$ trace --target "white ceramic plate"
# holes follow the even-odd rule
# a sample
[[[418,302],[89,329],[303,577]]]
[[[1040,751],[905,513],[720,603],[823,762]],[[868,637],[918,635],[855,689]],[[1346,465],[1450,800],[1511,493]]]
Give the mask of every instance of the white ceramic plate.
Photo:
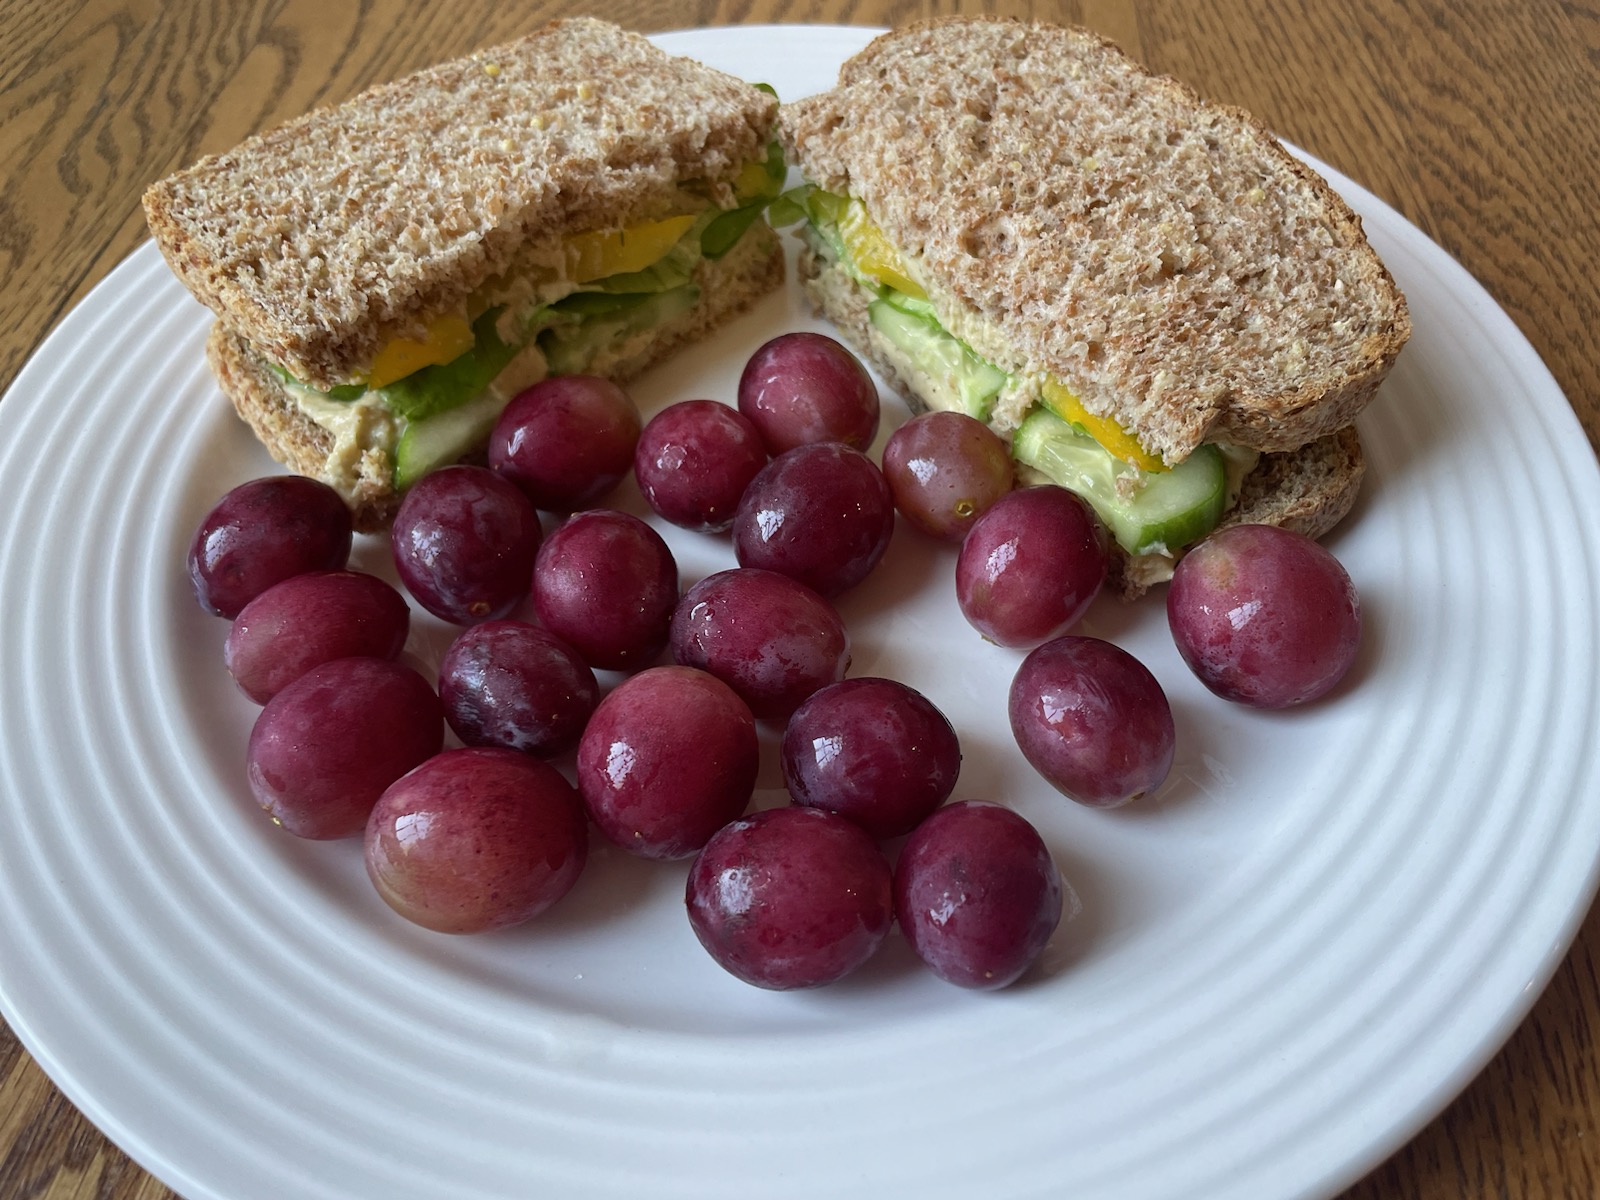
[[[1176,657],[1157,596],[1130,607],[1100,600],[1085,627],[1136,652],[1167,686],[1181,728],[1177,770],[1158,796],[1122,812],[1091,812],[1057,797],[1019,759],[1004,722],[1004,693],[1020,655],[982,643],[953,604],[952,554],[902,528],[882,569],[841,604],[856,643],[853,674],[891,674],[926,692],[953,718],[966,750],[959,795],[1004,799],[1040,826],[1082,904],[1027,982],[999,995],[968,995],[921,972],[897,936],[861,975],[819,993],[771,994],[743,986],[711,964],[681,914],[683,865],[650,865],[601,849],[577,890],[545,921],[494,936],[452,939],[404,925],[370,891],[355,843],[304,844],[269,827],[249,800],[240,764],[254,708],[235,692],[219,660],[225,625],[197,611],[181,565],[190,530],[226,487],[274,469],[217,393],[201,361],[206,319],[146,245],[107,278],[42,347],[0,407],[0,737],[0,1001],[14,1030],[70,1098],[130,1154],[191,1199],[567,1197],[1291,1197],[1331,1193],[1380,1160],[1437,1112],[1511,1033],[1563,955],[1593,892],[1600,834],[1594,613],[1600,610],[1600,476],[1577,421],[1534,352],[1466,272],[1378,200],[1334,174],[1411,300],[1417,334],[1362,426],[1372,470],[1358,509],[1331,542],[1363,591],[1368,631],[1354,675],[1329,702],[1286,715],[1249,713],[1205,694]],[[708,30],[661,40],[795,97],[827,85],[864,30],[799,28]],[[699,394],[731,399],[741,362],[768,335],[813,323],[792,288],[634,389],[646,411]],[[687,583],[733,562],[725,540],[668,531]],[[410,653],[435,662],[449,631],[419,619]],[[782,799],[769,729],[758,804]],[[385,572],[382,543],[365,542],[355,564]]]

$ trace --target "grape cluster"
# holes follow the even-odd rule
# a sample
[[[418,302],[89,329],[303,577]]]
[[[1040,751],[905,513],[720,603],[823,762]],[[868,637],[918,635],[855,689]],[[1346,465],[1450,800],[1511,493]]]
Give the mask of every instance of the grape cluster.
[[[1175,721],[1159,681],[1116,645],[1072,633],[1111,571],[1110,539],[1087,504],[1061,487],[1014,488],[1004,441],[971,417],[937,412],[910,419],[887,440],[880,469],[866,453],[878,429],[878,393],[860,363],[833,339],[794,333],[762,345],[743,372],[736,403],[683,400],[643,424],[630,396],[610,381],[576,375],[546,380],[513,399],[491,435],[487,466],[454,465],[425,476],[406,493],[388,538],[397,579],[426,612],[461,627],[431,683],[400,659],[411,624],[405,596],[378,577],[349,570],[350,514],[331,488],[307,479],[277,476],[234,488],[198,526],[187,563],[201,607],[232,620],[223,659],[244,694],[262,707],[246,748],[248,786],[270,818],[298,837],[362,837],[367,872],[382,900],[405,918],[438,932],[475,933],[535,918],[575,886],[592,831],[644,860],[692,859],[684,897],[692,930],[716,962],[747,983],[777,989],[826,985],[864,964],[895,925],[935,975],[966,988],[1003,988],[1028,971],[1062,918],[1065,885],[1039,832],[1015,811],[987,801],[953,801],[963,755],[956,730],[929,698],[890,678],[847,678],[852,641],[833,599],[862,582],[883,558],[900,517],[922,534],[958,545],[953,585],[958,609],[988,641],[1028,650],[1011,681],[1007,712],[1020,753],[1049,784],[1088,807],[1113,808],[1159,787],[1174,761]],[[1354,660],[1360,625],[1357,596],[1340,564],[1308,538],[1241,526],[1214,535],[1180,562],[1166,606],[1182,658],[1218,695],[1261,707],[1305,703],[1334,687]],[[660,519],[702,533],[727,533],[737,565],[683,588],[671,549],[649,522],[600,505],[629,472]],[[759,768],[758,720],[782,723],[782,774],[792,805],[747,815]],[[604,695],[597,670],[626,673]]]

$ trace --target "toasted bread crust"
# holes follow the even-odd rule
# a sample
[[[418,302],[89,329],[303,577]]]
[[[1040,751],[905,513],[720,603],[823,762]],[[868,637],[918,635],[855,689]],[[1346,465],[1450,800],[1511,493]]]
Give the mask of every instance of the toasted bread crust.
[[[681,180],[699,179],[721,194],[744,163],[761,156],[775,120],[776,100],[748,84],[684,58],[669,56],[641,37],[599,20],[559,20],[524,38],[369,90],[339,107],[316,110],[154,184],[144,198],[148,226],[174,272],[221,320],[291,374],[323,390],[359,377],[380,347],[395,335],[418,336],[431,316],[454,308],[533,245],[556,242],[574,230],[619,228],[675,208]]]
[[[323,469],[333,448],[332,435],[301,412],[288,392],[243,339],[221,321],[214,324],[207,341],[207,359],[222,390],[274,459],[297,473],[337,484]],[[701,287],[701,303],[681,317],[662,326],[653,339],[632,356],[612,365],[604,374],[618,382],[629,381],[686,343],[695,341],[750,307],[756,300],[782,284],[786,265],[780,241],[764,224],[758,223],[723,260],[702,263],[696,275]],[[362,458],[353,485],[340,487],[359,532],[374,532],[388,525],[398,507],[402,495],[393,488],[393,461],[375,452]]]
[[[1346,516],[1357,497],[1365,469],[1359,437],[1353,424],[1291,450],[1264,453],[1241,487],[1237,501],[1223,517],[1222,525],[1256,523],[1283,526],[1317,539],[1326,534]],[[865,294],[858,287],[829,286],[822,274],[833,269],[808,249],[801,250],[797,268],[803,290],[821,315],[825,316],[917,414],[927,409],[912,382],[896,368],[886,351],[886,344],[868,319]],[[1130,600],[1154,585],[1169,578],[1173,560],[1151,556],[1134,560],[1113,543],[1109,586]]]
[[[1410,334],[1406,302],[1363,234],[1360,219],[1320,177],[1284,150],[1261,122],[1239,110],[1211,104],[1174,79],[1149,74],[1106,40],[1086,31],[997,19],[953,18],[911,25],[882,36],[845,64],[835,90],[783,106],[779,127],[792,159],[821,187],[859,197],[891,242],[907,252],[947,328],[960,312],[976,312],[999,337],[974,348],[1016,377],[1054,375],[1092,411],[1110,417],[1172,463],[1205,441],[1225,441],[1266,451],[1290,449],[1346,426],[1370,400]]]

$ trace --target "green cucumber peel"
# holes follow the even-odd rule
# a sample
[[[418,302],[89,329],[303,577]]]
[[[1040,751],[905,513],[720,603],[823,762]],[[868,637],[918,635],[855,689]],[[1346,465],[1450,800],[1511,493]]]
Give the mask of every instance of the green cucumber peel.
[[[369,389],[363,384],[340,385],[326,391],[319,390],[299,380],[278,365],[269,362],[265,364],[268,370],[285,385],[312,392],[331,401],[346,403],[360,399]]]
[[[945,330],[932,313],[931,305],[886,288],[884,297],[868,304],[869,319],[880,334],[907,356],[910,361],[939,391],[939,395],[926,397],[940,407],[958,411],[986,423],[995,400],[1008,381],[1008,376]]]
[[[1224,456],[1216,446],[1203,445],[1168,472],[1143,472],[1117,458],[1079,428],[1039,405],[1030,411],[1013,437],[1013,457],[1087,500],[1120,546],[1130,554],[1175,552],[1207,535],[1219,523],[1227,501],[1227,475]],[[1118,486],[1119,478],[1137,479],[1137,486],[1125,494]]]
[[[492,392],[486,392],[452,409],[408,425],[398,442],[395,451],[395,486],[402,491],[431,471],[455,462],[487,439],[504,407],[503,401]]]

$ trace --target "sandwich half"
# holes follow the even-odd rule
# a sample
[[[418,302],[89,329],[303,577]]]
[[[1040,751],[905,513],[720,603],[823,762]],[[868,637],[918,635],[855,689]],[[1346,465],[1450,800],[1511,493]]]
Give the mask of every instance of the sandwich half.
[[[599,20],[556,20],[528,37],[371,89],[339,107],[318,110],[154,184],[143,198],[149,227],[174,273],[218,317],[206,350],[219,384],[274,457],[298,472],[328,481],[348,499],[358,529],[375,530],[391,517],[405,488],[427,471],[481,451],[500,412],[516,393],[551,373],[593,373],[623,381],[745,308],[783,281],[782,247],[760,214],[782,188],[786,167],[774,135],[777,101],[768,91],[658,49],[641,37]]]
[[[1178,81],[1148,73],[1107,41],[1088,31],[997,19],[953,19],[911,25],[880,37],[844,65],[834,90],[783,106],[779,128],[787,154],[807,181],[773,208],[774,224],[800,223],[802,282],[812,301],[916,408],[959,409],[1010,439],[1023,479],[1056,481],[1086,497],[1117,541],[1116,582],[1130,596],[1167,577],[1184,549],[1222,522],[1263,521],[1320,537],[1350,510],[1364,469],[1353,420],[1374,395],[1410,333],[1406,303],[1345,202],[1246,112],[1209,103]]]

